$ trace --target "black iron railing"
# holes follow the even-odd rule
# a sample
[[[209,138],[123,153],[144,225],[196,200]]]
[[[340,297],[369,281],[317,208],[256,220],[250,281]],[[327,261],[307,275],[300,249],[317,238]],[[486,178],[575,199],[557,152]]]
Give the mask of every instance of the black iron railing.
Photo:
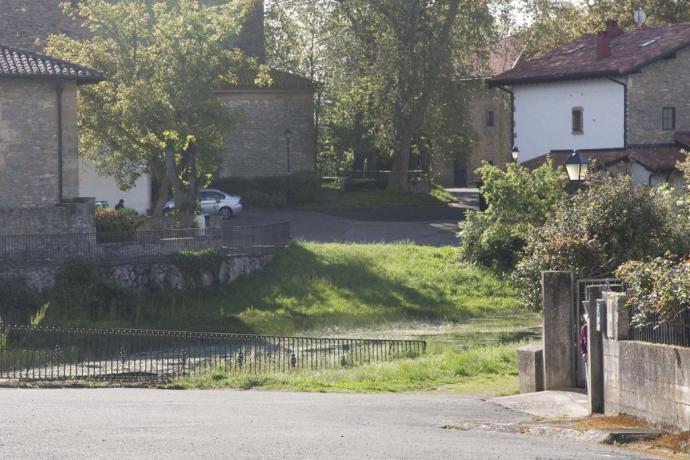
[[[158,259],[185,251],[194,251],[214,249],[224,254],[254,254],[271,251],[277,248],[286,246],[290,238],[290,229],[289,222],[258,226],[227,226],[220,228],[145,231],[130,233],[90,233],[55,235],[20,235],[0,236],[0,264],[3,268],[60,265],[76,258],[100,260],[109,263],[127,263]]]
[[[261,336],[219,333],[178,332],[170,331],[117,329],[92,329],[7,325],[0,325],[0,379],[59,380],[77,379],[116,380],[168,380],[214,369],[220,369],[229,372],[296,372],[301,370],[334,369],[415,357],[425,352],[426,343],[421,341]]]
[[[690,309],[683,309],[674,318],[672,322],[660,322],[658,316],[652,314],[647,317],[644,325],[640,326],[631,326],[630,333],[630,339],[650,343],[672,345],[686,347],[690,347]],[[632,310],[629,314],[633,315]]]

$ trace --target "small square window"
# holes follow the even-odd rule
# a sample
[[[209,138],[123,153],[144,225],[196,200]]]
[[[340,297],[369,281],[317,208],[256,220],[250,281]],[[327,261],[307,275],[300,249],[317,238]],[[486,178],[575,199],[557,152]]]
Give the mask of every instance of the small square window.
[[[572,110],[572,134],[583,134],[584,130],[583,121],[584,123],[584,118],[583,114],[584,112],[582,107],[574,107]]]
[[[675,107],[664,107],[662,110],[662,130],[675,130],[676,120],[676,116]]]
[[[486,125],[487,127],[491,127],[495,126],[495,118],[494,111],[487,111],[486,116]]]

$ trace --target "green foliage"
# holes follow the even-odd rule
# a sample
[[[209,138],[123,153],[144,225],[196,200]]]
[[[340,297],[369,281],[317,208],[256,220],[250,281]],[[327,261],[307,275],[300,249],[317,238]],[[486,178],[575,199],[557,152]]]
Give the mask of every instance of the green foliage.
[[[0,278],[0,323],[4,322],[16,324],[28,324],[40,308],[41,301],[35,290],[30,288],[22,278]]]
[[[409,244],[381,245],[295,243],[275,257],[274,261],[263,270],[230,284],[189,291],[168,291],[138,295],[130,301],[133,314],[126,318],[83,322],[84,315],[76,314],[57,315],[49,310],[46,321],[77,325],[130,326],[161,328],[286,334],[333,327],[368,327],[372,325],[409,320],[456,321],[516,312],[517,302],[511,285],[482,270],[459,262],[456,248],[421,247]]]
[[[485,211],[468,211],[462,226],[462,241],[460,253],[463,260],[489,268],[498,273],[506,273],[514,268],[530,233],[536,228],[544,224],[549,213],[557,206],[565,200],[562,179],[550,162],[534,171],[530,171],[524,167],[516,164],[509,164],[506,170],[485,163],[477,172],[482,176],[483,184],[481,191],[486,200],[488,207]]]
[[[123,237],[123,239],[128,239],[135,233],[137,229],[143,222],[142,218],[134,210],[128,209],[117,210],[97,208],[95,215],[95,223],[97,233],[104,233],[117,234]]]
[[[288,204],[302,204],[317,201],[321,191],[321,178],[316,172],[302,171],[290,175],[258,177],[251,178],[239,177],[220,178],[214,181],[213,186],[227,193],[240,195],[244,203],[251,206],[264,207],[282,207]]]
[[[219,273],[224,257],[216,249],[208,249],[200,251],[183,251],[174,255],[170,256],[170,263],[179,269],[186,283],[192,286],[201,287],[203,274],[209,274],[217,282]]]
[[[135,296],[133,292],[117,286],[108,272],[109,268],[89,261],[75,260],[62,267],[57,273],[54,286],[47,295],[50,304],[46,317],[55,317],[77,321],[132,320],[136,318],[137,314],[133,300]]]
[[[627,261],[662,255],[670,248],[689,249],[687,235],[688,226],[678,228],[679,223],[672,206],[668,201],[672,195],[658,194],[646,187],[635,186],[629,177],[604,178],[601,183],[592,184],[587,190],[580,192],[567,202],[560,205],[542,226],[529,233],[524,257],[519,263],[513,276],[526,305],[537,309],[541,302],[539,289],[541,272],[548,270],[573,270],[578,278],[602,277],[613,274],[617,267]]]
[[[645,262],[637,261],[631,261],[624,264],[616,271],[616,275],[624,281],[629,300],[627,304],[634,308],[633,322],[638,325],[644,325],[652,318],[657,318],[661,322],[676,324],[690,327],[690,324],[685,324],[680,320],[679,315],[690,308],[690,260],[681,260],[667,256],[653,259]]]
[[[255,65],[227,46],[239,33],[244,15],[252,2],[241,0],[208,5],[198,0],[163,1],[137,0],[79,2],[73,11],[88,32],[87,37],[76,41],[64,35],[50,36],[46,50],[51,54],[102,70],[108,79],[96,85],[85,85],[80,90],[80,148],[85,155],[96,163],[99,172],[112,176],[126,189],[144,172],[151,173],[161,185],[158,201],[164,201],[170,188],[174,189],[176,206],[181,217],[191,222],[198,191],[220,167],[219,153],[236,118],[217,97],[217,90],[236,81],[238,72]],[[259,79],[263,84],[265,72],[260,72]]]

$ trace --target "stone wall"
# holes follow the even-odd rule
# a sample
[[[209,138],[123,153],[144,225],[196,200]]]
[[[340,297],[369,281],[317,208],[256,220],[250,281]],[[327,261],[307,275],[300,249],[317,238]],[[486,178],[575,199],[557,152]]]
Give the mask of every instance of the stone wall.
[[[627,145],[674,143],[674,130],[665,131],[662,128],[662,107],[676,107],[676,130],[690,130],[690,100],[687,96],[690,91],[690,81],[683,76],[690,74],[690,48],[678,52],[675,58],[664,59],[643,68],[640,73],[631,75],[627,78],[628,90],[627,123]]]
[[[7,235],[58,235],[86,233],[95,233],[95,212],[94,199],[82,199],[78,198],[58,205],[30,208],[0,208],[0,236]]]
[[[0,84],[0,195],[3,208],[50,206],[59,203],[58,184],[59,180],[58,153],[58,98],[56,87],[63,86],[62,96],[63,198],[72,198],[78,196],[78,161],[77,146],[78,140],[76,83],[33,79],[1,79]]]
[[[217,283],[224,284],[230,283],[242,277],[261,270],[273,260],[273,254],[264,254],[252,256],[229,256],[220,265],[218,273],[203,271],[197,274],[194,279],[190,279],[175,265],[168,263],[145,263],[114,265],[108,268],[114,282],[121,287],[143,291],[180,290],[196,287],[207,287]],[[7,270],[0,272],[0,278],[23,278],[30,287],[39,293],[54,287],[55,278],[60,269],[56,267],[43,267],[41,268]]]
[[[309,92],[293,92],[264,89],[253,91],[226,91],[218,94],[222,101],[239,117],[237,126],[227,137],[222,155],[220,177],[237,177],[278,176],[287,174],[287,147],[284,132],[288,128],[293,132],[290,144],[290,172],[315,170],[316,140],[314,120],[313,94]]]
[[[446,186],[455,186],[455,177],[456,161],[460,163],[460,169],[465,170],[467,185],[472,187],[479,177],[474,171],[481,166],[482,161],[491,161],[495,166],[503,167],[512,160],[511,155],[512,146],[511,141],[511,124],[510,101],[505,92],[497,88],[487,89],[482,79],[468,83],[470,95],[467,102],[466,110],[476,137],[466,153],[466,157],[457,159],[439,158],[433,161],[434,177],[437,183]],[[494,114],[494,126],[487,126],[487,114],[491,110]]]

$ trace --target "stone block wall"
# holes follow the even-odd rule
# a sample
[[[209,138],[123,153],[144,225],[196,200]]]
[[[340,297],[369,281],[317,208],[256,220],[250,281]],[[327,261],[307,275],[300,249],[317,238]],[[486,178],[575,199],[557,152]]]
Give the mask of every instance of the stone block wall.
[[[676,107],[676,130],[690,130],[690,100],[687,96],[690,91],[690,80],[684,77],[690,73],[690,50],[686,49],[678,52],[674,58],[664,59],[643,68],[640,73],[631,75],[627,78],[628,89],[627,122],[627,144],[661,144],[674,142],[674,130],[666,131],[662,129],[662,107]]]
[[[218,94],[222,101],[239,117],[235,129],[227,136],[224,149],[221,153],[222,163],[219,177],[237,177],[278,176],[287,174],[287,147],[284,131],[289,128],[293,132],[290,144],[290,172],[311,171],[315,170],[316,138],[314,120],[313,96],[311,92],[299,92],[266,90],[248,91],[226,91]]]
[[[225,284],[233,282],[242,277],[261,270],[273,260],[273,254],[262,255],[228,256],[220,265],[218,273],[200,272],[195,280],[187,279],[180,269],[171,263],[152,263],[120,264],[107,267],[110,275],[115,283],[120,287],[142,291],[182,290],[194,287],[206,287],[216,284]],[[25,280],[29,287],[38,292],[43,292],[54,287],[56,275],[60,269],[56,267],[41,267],[0,271],[0,278],[21,278]]]
[[[7,235],[59,235],[89,233],[95,233],[95,207],[94,200],[87,198],[83,199],[77,198],[58,205],[30,208],[0,208],[0,236]]]
[[[63,198],[73,198],[78,196],[78,171],[77,90],[75,82],[58,82],[46,80],[12,79],[1,79],[0,84],[0,195],[2,208],[21,208],[50,206],[59,203],[58,118],[58,96],[56,88],[62,85],[62,154]]]

